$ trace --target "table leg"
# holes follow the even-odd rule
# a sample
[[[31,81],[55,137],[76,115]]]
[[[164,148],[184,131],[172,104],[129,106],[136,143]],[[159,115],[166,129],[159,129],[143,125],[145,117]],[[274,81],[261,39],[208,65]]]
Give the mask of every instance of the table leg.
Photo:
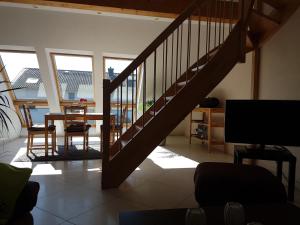
[[[288,183],[288,200],[290,201],[294,201],[294,197],[295,181],[295,173],[296,165],[296,161],[292,161],[292,163],[290,160],[289,164],[289,168]]]
[[[241,165],[243,162],[243,157],[240,156],[237,150],[236,152],[235,150],[234,155],[234,164],[237,165]]]
[[[48,157],[48,119],[49,118],[45,117],[45,157]]]
[[[237,154],[235,150],[234,153],[234,164],[237,164]]]
[[[281,182],[282,180],[282,161],[277,161],[277,176],[280,180]]]

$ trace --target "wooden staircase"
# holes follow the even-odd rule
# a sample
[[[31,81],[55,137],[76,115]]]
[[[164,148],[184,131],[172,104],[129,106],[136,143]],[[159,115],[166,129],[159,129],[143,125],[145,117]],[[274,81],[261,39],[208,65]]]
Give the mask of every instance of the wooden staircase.
[[[256,1],[252,0],[228,1],[205,0],[196,0],[171,24],[113,81],[107,80],[103,81],[104,94],[103,103],[104,118],[102,147],[103,151],[102,170],[102,188],[114,188],[119,186],[143,161],[176,126],[190,113],[192,109],[216,87],[238,62],[244,62],[246,52],[262,46],[266,41],[272,37],[275,33],[296,9],[298,5],[294,3],[292,8],[273,0]],[[117,96],[117,112],[121,111],[123,106],[132,107],[132,121],[124,127],[124,131],[115,140],[111,140],[110,114],[112,106],[112,95]],[[129,80],[136,80],[135,91],[133,86],[128,86]],[[154,103],[146,109],[146,102],[150,99]],[[117,120],[122,120],[119,113],[117,113]],[[139,104],[142,109],[137,114]]]

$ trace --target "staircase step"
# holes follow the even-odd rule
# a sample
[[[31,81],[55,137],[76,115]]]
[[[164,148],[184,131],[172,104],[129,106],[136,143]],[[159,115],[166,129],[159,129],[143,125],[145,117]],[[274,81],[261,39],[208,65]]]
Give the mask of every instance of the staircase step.
[[[276,9],[281,9],[285,6],[279,1],[275,0],[263,0],[263,2],[271,6]]]
[[[127,145],[127,143],[131,140],[121,140],[120,143],[121,141],[121,146],[122,148]]]
[[[143,129],[143,127],[138,125],[135,125],[136,130],[139,131]]]
[[[248,52],[252,51],[255,47],[255,46],[254,42],[250,36],[249,32],[248,35],[246,37],[246,52]]]
[[[199,71],[207,64],[204,64],[197,67],[198,66],[194,67],[196,68],[192,68],[192,70],[193,72],[197,72],[197,69],[198,68],[198,71]]]
[[[166,101],[169,101],[175,97],[173,96],[167,96],[165,97]]]
[[[269,32],[272,31],[280,26],[280,22],[275,20],[274,19],[263,14],[255,10],[252,10],[252,12],[250,18],[249,26],[252,33],[257,33],[264,34]]]
[[[185,86],[188,81],[189,83],[189,80],[185,81],[179,82],[178,81],[177,86],[183,87],[181,86]]]
[[[161,108],[155,111],[155,115],[156,115],[163,109],[163,105]],[[150,112],[151,117],[152,116],[154,116],[154,111],[152,109]]]

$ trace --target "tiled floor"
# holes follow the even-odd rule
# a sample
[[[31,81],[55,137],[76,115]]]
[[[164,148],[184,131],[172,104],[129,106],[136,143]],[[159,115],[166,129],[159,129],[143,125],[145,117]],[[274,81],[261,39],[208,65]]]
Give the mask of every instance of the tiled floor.
[[[107,190],[103,191],[100,186],[101,174],[101,160],[41,162],[30,163],[14,162],[15,155],[25,151],[26,147],[26,139],[20,138],[13,141],[0,148],[1,160],[20,167],[29,167],[33,168],[33,173],[30,179],[39,182],[41,187],[37,205],[32,213],[34,218],[35,225],[54,225],[59,224],[68,225],[72,224],[85,225],[104,224],[102,225],[118,224],[118,215],[120,211],[151,209],[197,207],[197,205],[194,199],[193,188],[193,176],[195,168],[199,162],[212,161],[219,161],[232,162],[232,156],[216,151],[209,153],[205,147],[198,143],[189,144],[185,137],[168,137],[166,146],[156,148],[140,166],[127,179],[118,189]]]

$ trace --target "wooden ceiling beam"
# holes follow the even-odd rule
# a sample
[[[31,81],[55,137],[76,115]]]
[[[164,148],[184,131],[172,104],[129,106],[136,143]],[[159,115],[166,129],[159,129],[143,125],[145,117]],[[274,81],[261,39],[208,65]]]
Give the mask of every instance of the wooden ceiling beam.
[[[189,5],[192,0],[182,0],[178,1],[170,0],[141,0],[137,1],[127,0],[104,0],[100,1],[96,0],[90,0],[88,1],[80,0],[17,0],[0,0],[0,2],[13,3],[31,5],[36,8],[36,7],[41,6],[61,8],[80,10],[84,10],[93,11],[100,14],[103,13],[115,13],[133,15],[156,17],[169,18],[175,18]],[[228,9],[230,9],[231,3],[225,2],[220,1],[218,6],[213,6],[213,8],[224,7],[224,10],[223,14],[225,19],[232,15],[232,11]],[[200,10],[203,18],[207,17],[207,10]],[[237,12],[238,8],[237,3],[233,3],[234,5],[234,13],[237,17]]]

